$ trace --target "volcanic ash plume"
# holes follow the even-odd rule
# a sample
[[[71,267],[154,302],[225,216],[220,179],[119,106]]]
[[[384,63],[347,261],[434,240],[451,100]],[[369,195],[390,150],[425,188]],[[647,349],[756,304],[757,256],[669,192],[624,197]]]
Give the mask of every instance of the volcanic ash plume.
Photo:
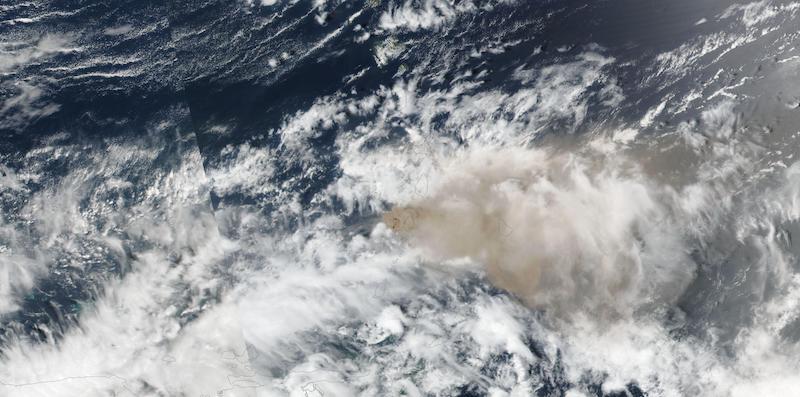
[[[638,309],[674,300],[689,281],[693,268],[686,255],[669,202],[671,190],[657,188],[632,166],[618,162],[612,165],[598,159],[553,154],[540,150],[505,149],[464,153],[452,159],[444,165],[435,190],[427,196],[407,205],[396,207],[383,215],[384,223],[421,250],[433,261],[467,257],[485,265],[488,277],[495,285],[516,295],[527,304],[560,315],[579,312],[613,316],[631,314]]]

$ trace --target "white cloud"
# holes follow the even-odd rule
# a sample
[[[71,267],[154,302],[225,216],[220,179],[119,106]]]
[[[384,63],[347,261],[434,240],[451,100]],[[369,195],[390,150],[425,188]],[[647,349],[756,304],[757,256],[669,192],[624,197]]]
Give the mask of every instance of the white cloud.
[[[422,29],[430,29],[439,27],[456,17],[459,10],[449,2],[444,0],[427,0],[418,8],[411,1],[407,1],[398,7],[392,8],[381,15],[379,24],[381,28],[391,31],[394,30],[405,30],[416,31]]]
[[[60,109],[60,105],[48,101],[44,99],[44,90],[31,84],[19,80],[14,86],[13,90],[18,91],[18,94],[7,98],[0,107],[0,117],[3,119],[0,122],[0,127],[13,129],[21,127],[42,117],[48,116],[56,112]]]
[[[770,20],[776,16],[781,15],[794,16],[800,8],[800,3],[794,2],[776,5],[771,1],[763,0],[744,4],[735,4],[726,9],[719,17],[721,19],[726,19],[738,14],[740,14],[740,20],[745,26],[749,28],[764,22]]]
[[[406,0],[400,5],[392,4],[388,10],[381,14],[379,21],[380,28],[389,32],[400,31],[436,30],[446,26],[462,14],[474,13],[483,10],[489,10],[501,3],[509,3],[514,0],[503,0],[491,2],[475,2],[470,0],[460,1],[438,0]]]
[[[273,191],[275,187],[271,179],[275,171],[273,162],[275,154],[268,149],[252,147],[246,144],[238,147],[227,147],[221,152],[222,159],[208,175],[216,192],[223,194],[230,194],[236,192],[242,192],[253,195],[265,194]]]
[[[77,49],[70,46],[72,40],[69,36],[50,34],[43,36],[34,43],[17,44],[11,43],[2,43],[9,49],[0,53],[0,72],[8,72],[38,60],[58,53],[71,52]]]

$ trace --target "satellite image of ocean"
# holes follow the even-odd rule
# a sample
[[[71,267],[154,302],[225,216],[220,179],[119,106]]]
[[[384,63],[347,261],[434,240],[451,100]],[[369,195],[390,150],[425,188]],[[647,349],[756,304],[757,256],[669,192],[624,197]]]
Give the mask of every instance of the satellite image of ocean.
[[[347,397],[351,396],[512,397],[800,397],[800,0],[211,0],[0,0],[0,397]]]

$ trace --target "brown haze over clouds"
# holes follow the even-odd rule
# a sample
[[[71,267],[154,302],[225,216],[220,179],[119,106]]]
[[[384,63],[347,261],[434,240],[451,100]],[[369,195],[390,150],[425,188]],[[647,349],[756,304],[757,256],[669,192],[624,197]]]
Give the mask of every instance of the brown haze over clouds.
[[[578,313],[590,313],[602,318],[629,315],[640,309],[674,301],[691,279],[693,268],[676,225],[673,189],[658,186],[643,175],[635,164],[606,156],[585,156],[538,149],[481,149],[462,152],[443,164],[438,185],[426,195],[409,204],[395,207],[383,215],[384,223],[423,252],[431,260],[446,260],[466,257],[484,265],[489,279],[497,286],[511,292],[531,307],[540,308],[561,318]]]

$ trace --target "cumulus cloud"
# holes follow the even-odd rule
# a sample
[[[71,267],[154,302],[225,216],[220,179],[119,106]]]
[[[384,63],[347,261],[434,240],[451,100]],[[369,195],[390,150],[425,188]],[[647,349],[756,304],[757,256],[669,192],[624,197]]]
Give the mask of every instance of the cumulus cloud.
[[[43,89],[34,85],[20,81],[15,84],[11,89],[17,91],[17,94],[9,97],[4,101],[0,107],[0,128],[7,128],[11,129],[18,128],[38,119],[52,114],[56,112],[60,109],[60,105],[47,101],[44,97],[45,93]]]
[[[428,0],[420,1],[406,0],[400,6],[392,4],[389,9],[380,15],[379,24],[382,29],[389,31],[413,31],[439,29],[451,22],[461,14],[472,13],[484,9],[490,9],[499,3],[508,3],[514,0],[503,0],[490,2],[478,3],[471,1]]]
[[[236,245],[221,235],[208,203],[207,184],[197,148],[191,140],[169,138],[167,143],[158,135],[173,132],[174,125],[163,121],[153,132],[153,136],[124,140],[109,139],[86,146],[75,146],[54,138],[54,146],[42,145],[26,153],[26,166],[17,173],[17,182],[9,185],[18,196],[20,206],[10,221],[0,217],[0,288],[5,325],[14,326],[15,302],[44,277],[58,281],[58,273],[78,272],[90,288],[104,292],[82,303],[78,318],[79,326],[50,329],[49,325],[67,325],[39,320],[35,326],[49,335],[41,342],[31,340],[23,333],[5,335],[0,373],[0,394],[12,396],[96,396],[124,393],[143,395],[158,390],[168,393],[214,393],[219,390],[251,391],[254,374],[249,369],[235,304],[222,299],[220,291],[226,289],[221,262]],[[51,175],[51,165],[70,158],[71,166],[64,175]],[[27,180],[47,181],[42,188],[28,189]],[[61,301],[44,299],[58,314]],[[108,269],[116,262],[118,269]]]
[[[70,37],[62,35],[49,34],[43,36],[33,44],[3,43],[7,50],[0,53],[0,72],[8,72],[53,54],[73,51],[76,49],[68,47],[72,41]]]
[[[404,29],[412,31],[423,29],[429,29],[438,27],[455,17],[457,12],[454,6],[449,2],[442,0],[427,0],[419,8],[415,7],[413,3],[409,1],[398,7],[390,9],[380,17],[380,27],[387,30],[393,30]]]

